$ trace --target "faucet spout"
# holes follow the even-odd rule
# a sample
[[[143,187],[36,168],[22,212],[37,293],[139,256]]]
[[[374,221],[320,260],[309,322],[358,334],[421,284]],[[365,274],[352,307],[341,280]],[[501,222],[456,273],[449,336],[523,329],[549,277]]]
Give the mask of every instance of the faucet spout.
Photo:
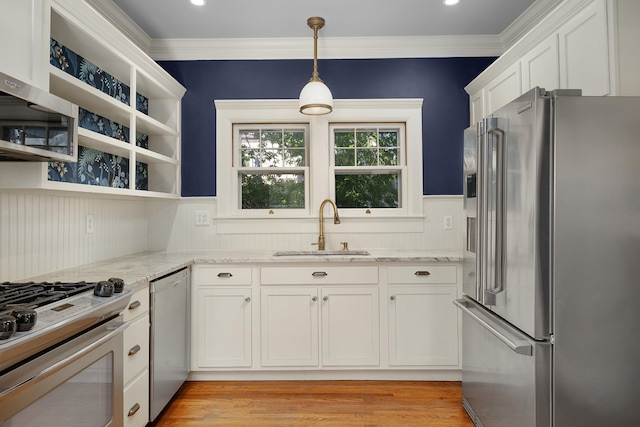
[[[340,224],[340,219],[336,205],[331,199],[326,199],[320,204],[319,215],[319,229],[318,246],[318,250],[325,251],[325,242],[323,220],[324,222],[324,215],[323,213],[325,205],[328,203],[333,207],[334,217],[334,224]]]

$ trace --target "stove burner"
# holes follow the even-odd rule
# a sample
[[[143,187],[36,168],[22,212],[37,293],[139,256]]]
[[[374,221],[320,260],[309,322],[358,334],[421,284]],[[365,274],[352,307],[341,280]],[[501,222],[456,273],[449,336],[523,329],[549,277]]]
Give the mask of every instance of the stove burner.
[[[27,312],[32,313],[34,309],[48,305],[72,296],[87,292],[93,293],[96,282],[88,282],[84,281],[74,282],[61,282],[32,282],[16,283],[6,282],[0,283],[0,316],[16,319],[17,313],[23,313]],[[24,331],[31,328],[36,320],[34,316],[19,320],[23,323],[17,331]],[[109,282],[114,282],[119,285],[125,283],[120,279],[110,277]],[[8,338],[13,334],[6,336],[0,334],[0,340]],[[10,319],[6,318],[4,323],[9,323]],[[11,327],[6,324],[6,329]],[[10,331],[5,331],[7,335]],[[23,317],[27,315],[20,314]]]

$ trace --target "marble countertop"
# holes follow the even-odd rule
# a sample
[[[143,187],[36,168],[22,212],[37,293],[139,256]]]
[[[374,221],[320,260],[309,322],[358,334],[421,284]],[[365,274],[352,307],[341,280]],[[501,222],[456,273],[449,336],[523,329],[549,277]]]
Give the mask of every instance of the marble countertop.
[[[228,251],[182,252],[173,253],[163,252],[150,252],[133,254],[32,277],[24,280],[43,281],[76,281],[80,280],[91,281],[105,280],[111,277],[117,277],[122,279],[135,290],[147,286],[148,282],[192,264],[231,264],[282,263],[290,264],[297,263],[360,263],[383,262],[456,262],[462,260],[462,254],[458,252],[414,251],[377,251],[371,250],[369,255],[306,255],[300,256],[294,255],[274,256],[275,251]]]

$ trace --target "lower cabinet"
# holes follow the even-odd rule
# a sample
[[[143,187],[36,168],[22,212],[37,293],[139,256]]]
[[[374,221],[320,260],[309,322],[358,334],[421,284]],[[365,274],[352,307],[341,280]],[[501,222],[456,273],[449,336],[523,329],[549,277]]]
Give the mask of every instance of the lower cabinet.
[[[195,350],[195,366],[202,368],[223,368],[236,367],[241,368],[252,367],[252,344],[251,309],[252,305],[251,296],[251,288],[202,288],[196,290],[196,316],[193,330],[197,336]]]
[[[379,299],[377,287],[346,288],[286,287],[262,288],[261,293],[261,366],[297,366],[301,367],[334,366],[379,366]]]
[[[124,320],[131,322],[123,334],[123,356],[124,361],[123,372],[124,395],[123,418],[122,424],[127,427],[145,427],[149,421],[149,327],[150,323],[149,316],[149,289],[146,287],[135,292],[132,297],[128,309],[123,313]]]
[[[451,302],[457,298],[456,286],[412,285],[410,286],[390,286],[388,290],[389,338],[389,364],[393,366],[443,366],[448,365],[455,366],[459,364],[458,327],[458,314],[456,308]]]

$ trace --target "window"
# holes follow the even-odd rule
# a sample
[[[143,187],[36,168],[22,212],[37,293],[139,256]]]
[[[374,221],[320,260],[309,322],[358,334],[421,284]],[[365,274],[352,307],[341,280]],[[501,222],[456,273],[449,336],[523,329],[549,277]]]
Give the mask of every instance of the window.
[[[325,116],[306,116],[299,113],[297,100],[216,100],[216,201],[219,230],[227,234],[257,232],[280,233],[316,233],[319,206],[328,197],[338,203],[341,217],[349,220],[349,232],[378,229],[383,217],[395,218],[391,225],[385,225],[385,230],[412,230],[422,226],[422,99],[374,99],[370,100],[334,100],[334,112]],[[297,217],[302,221],[288,221]]]
[[[401,208],[403,204],[402,190],[404,186],[402,179],[405,167],[404,154],[404,124],[389,124],[379,125],[363,123],[358,125],[333,125],[331,134],[333,151],[332,165],[333,169],[332,177],[336,203],[339,208],[373,208],[396,209]]]
[[[240,192],[239,203],[241,209],[304,209],[306,205],[306,185],[308,172],[307,149],[307,127],[298,125],[284,126],[275,126],[235,125],[234,130],[234,147],[237,154],[235,167],[239,183],[238,187]]]

